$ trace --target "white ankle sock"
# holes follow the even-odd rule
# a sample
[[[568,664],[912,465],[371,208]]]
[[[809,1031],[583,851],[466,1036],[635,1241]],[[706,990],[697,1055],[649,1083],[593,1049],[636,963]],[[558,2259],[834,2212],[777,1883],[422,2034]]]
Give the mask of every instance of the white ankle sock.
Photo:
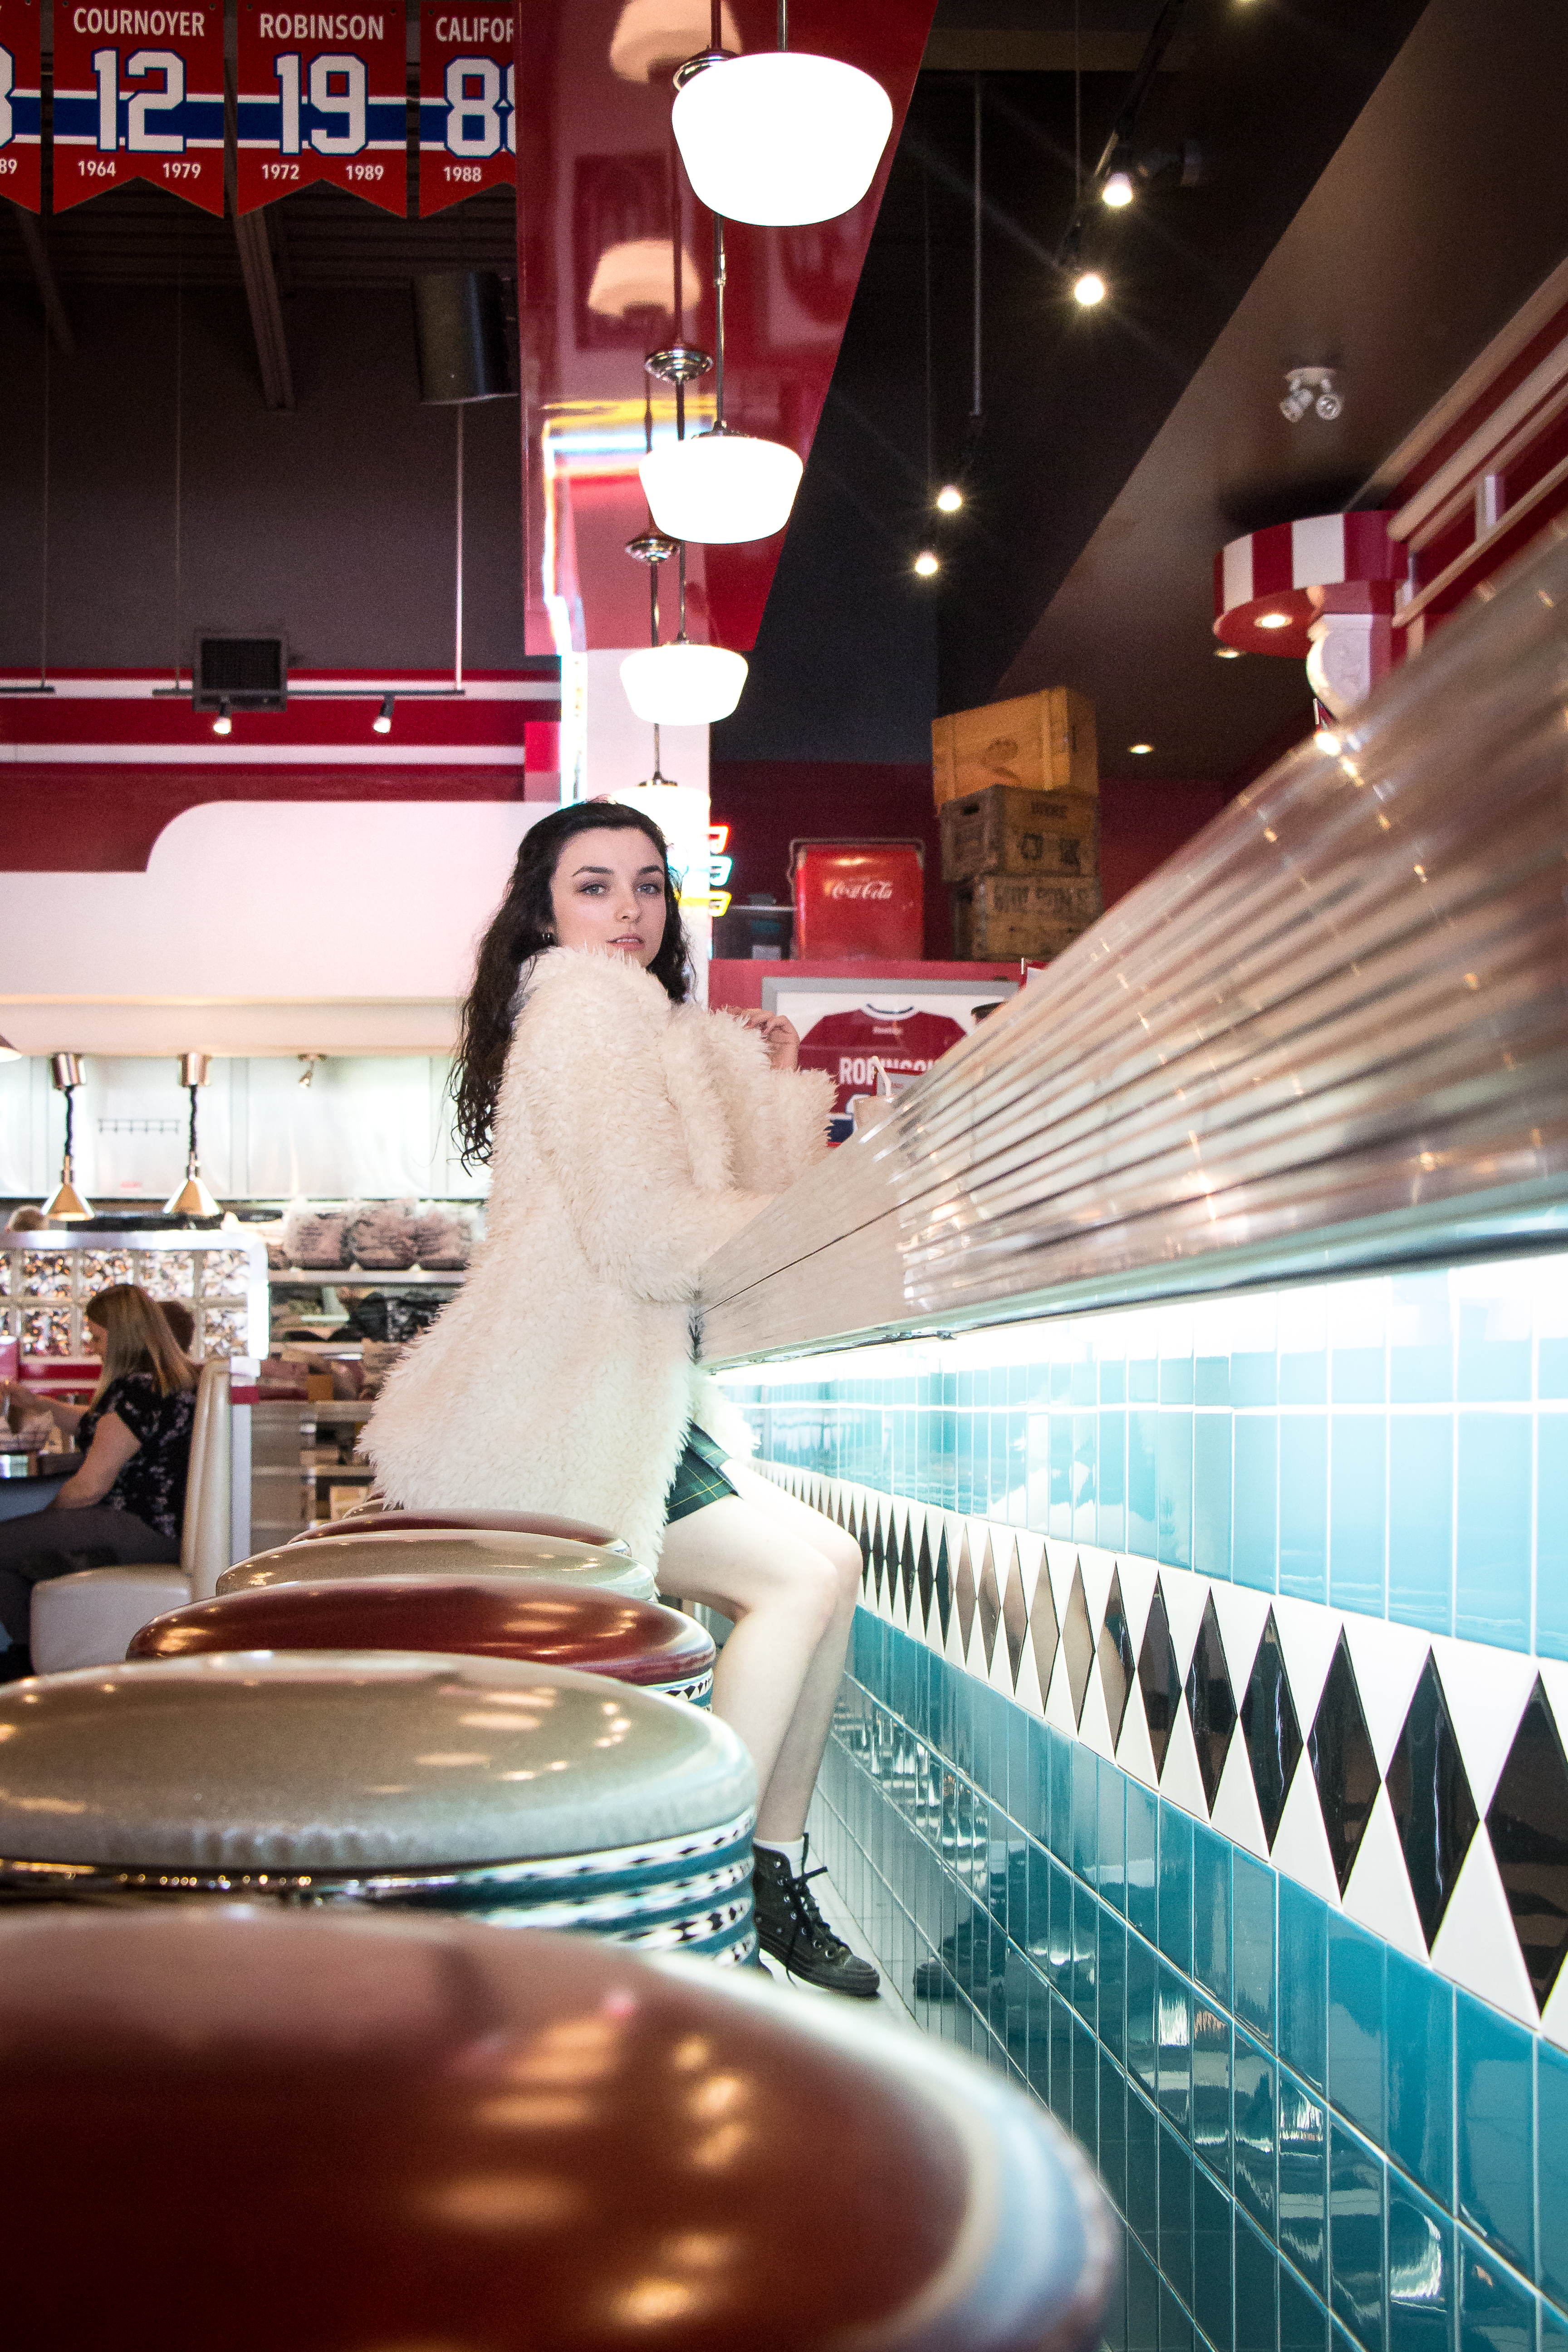
[[[805,1852],[805,1836],[792,1841],[753,1839],[754,1845],[765,1851],[781,1853],[787,1860],[792,1874],[798,1876],[804,1868]]]

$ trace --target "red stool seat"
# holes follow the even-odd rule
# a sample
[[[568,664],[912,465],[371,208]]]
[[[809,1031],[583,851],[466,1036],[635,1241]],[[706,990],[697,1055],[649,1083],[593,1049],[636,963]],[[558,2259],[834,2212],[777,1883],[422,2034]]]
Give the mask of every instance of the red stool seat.
[[[518,1514],[453,1508],[416,1513],[389,1509],[359,1512],[348,1518],[309,1527],[291,1541],[301,1542],[361,1534],[447,1528],[466,1528],[558,1537],[623,1553],[629,1549],[609,1530],[590,1523],[542,1514]]]
[[[1116,2231],[1085,2160],[1049,2116],[982,2068],[929,2042],[692,1962],[653,1964],[578,1937],[323,1915],[180,1909],[159,1914],[42,1912],[0,1920],[0,2032],[7,2136],[8,2338],[18,2346],[100,2343],[165,2352],[832,2352],[853,2342],[889,2352],[1091,2352],[1117,2254]]]
[[[349,1581],[334,1580],[251,1589],[178,1609],[154,1619],[136,1634],[126,1655],[132,1660],[190,1655],[201,1651],[407,1650],[510,1658],[574,1668],[705,1703],[710,1692],[715,1653],[712,1638],[698,1622],[661,1603],[520,1576],[462,1580],[410,1576]]]
[[[257,1554],[224,1572],[216,1580],[219,1596],[250,1589],[326,1580],[379,1579],[387,1575],[458,1576],[470,1581],[493,1574],[537,1576],[575,1587],[597,1587],[633,1598],[651,1600],[656,1596],[655,1578],[621,1546],[598,1547],[574,1538],[468,1528],[411,1529],[393,1525],[385,1530],[344,1530],[341,1539],[307,1545],[298,1541]]]

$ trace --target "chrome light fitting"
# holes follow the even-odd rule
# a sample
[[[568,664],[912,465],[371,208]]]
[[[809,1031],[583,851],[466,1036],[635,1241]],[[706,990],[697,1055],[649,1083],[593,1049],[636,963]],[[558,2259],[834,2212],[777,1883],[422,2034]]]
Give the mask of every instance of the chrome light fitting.
[[[54,1196],[44,1206],[43,1214],[52,1223],[69,1223],[89,1220],[95,1212],[79,1192],[74,1182],[73,1151],[74,1135],[74,1094],[84,1079],[80,1058],[73,1053],[58,1053],[50,1057],[51,1083],[65,1097],[65,1136],[60,1183]]]
[[[648,783],[664,786],[675,781],[662,774],[660,732],[662,726],[700,726],[730,715],[738,703],[749,669],[742,656],[718,646],[691,644],[686,634],[685,544],[653,530],[627,542],[626,552],[650,569],[650,646],[625,656],[619,673],[634,715],[655,727],[654,766]],[[679,556],[679,624],[678,638],[665,645],[659,642],[658,568],[672,554]]]
[[[1300,423],[1311,410],[1321,422],[1333,422],[1342,415],[1343,402],[1335,369],[1324,366],[1303,366],[1287,371],[1287,390],[1279,404],[1280,412],[1291,425]]]
[[[209,1056],[204,1053],[188,1053],[180,1059],[180,1083],[188,1090],[190,1100],[187,1164],[184,1181],[165,1203],[165,1213],[191,1217],[211,1217],[218,1214],[218,1204],[200,1176],[198,1156],[197,1113],[198,1089],[208,1082]]]
[[[684,405],[678,397],[678,440],[647,451],[638,471],[656,527],[679,541],[703,543],[736,543],[773,536],[785,526],[804,469],[799,455],[787,446],[734,431],[724,419],[724,352],[725,252],[722,217],[714,215],[715,352],[712,362],[680,344],[645,362],[651,373],[669,376],[679,387],[687,371],[704,373],[709,363],[715,372],[715,421],[710,428],[689,440],[683,437]],[[706,362],[700,370],[689,367],[692,358]]]
[[[789,49],[787,0],[779,0],[776,49],[735,57],[721,47],[717,7],[710,47],[679,68],[671,125],[698,199],[717,215],[758,226],[798,226],[836,218],[858,205],[870,185],[892,129],[892,107],[885,89],[870,76],[840,59]]]

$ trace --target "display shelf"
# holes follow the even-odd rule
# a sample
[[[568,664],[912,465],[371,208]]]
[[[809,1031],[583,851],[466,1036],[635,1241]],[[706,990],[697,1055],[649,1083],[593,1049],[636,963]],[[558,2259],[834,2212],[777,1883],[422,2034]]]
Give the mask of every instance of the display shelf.
[[[199,1357],[251,1354],[268,1320],[263,1241],[245,1227],[100,1230],[70,1225],[5,1236],[0,1246],[0,1338],[16,1339],[23,1356],[79,1358],[84,1351],[85,1307],[96,1292],[117,1283],[135,1283],[156,1299],[180,1300],[191,1309],[195,1321],[195,1353]]]

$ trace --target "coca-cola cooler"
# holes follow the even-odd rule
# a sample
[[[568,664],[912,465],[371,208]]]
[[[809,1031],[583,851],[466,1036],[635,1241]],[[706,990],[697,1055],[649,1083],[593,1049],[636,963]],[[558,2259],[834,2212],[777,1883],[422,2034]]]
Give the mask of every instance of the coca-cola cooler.
[[[795,911],[794,954],[797,960],[828,961],[843,959],[919,960],[923,953],[923,844],[917,840],[795,840],[791,845]]]

